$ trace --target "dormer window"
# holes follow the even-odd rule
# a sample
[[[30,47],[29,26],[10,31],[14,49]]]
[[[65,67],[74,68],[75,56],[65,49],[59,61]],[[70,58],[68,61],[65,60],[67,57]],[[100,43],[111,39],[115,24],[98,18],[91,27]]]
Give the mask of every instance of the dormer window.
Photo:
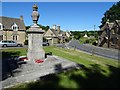
[[[3,30],[3,26],[0,22],[0,30]]]
[[[12,26],[13,31],[18,31],[18,26],[15,22]]]

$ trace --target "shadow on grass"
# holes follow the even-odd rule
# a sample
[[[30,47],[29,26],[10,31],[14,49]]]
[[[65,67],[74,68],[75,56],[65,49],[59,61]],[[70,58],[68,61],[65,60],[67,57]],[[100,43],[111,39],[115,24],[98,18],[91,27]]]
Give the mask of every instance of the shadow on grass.
[[[36,81],[38,82],[28,84],[27,86],[29,90],[32,90],[32,88],[61,88],[61,85],[60,87],[59,82],[60,78],[55,74],[50,74],[42,77],[40,77],[40,81]]]
[[[119,88],[119,83],[120,83],[119,79],[120,73],[120,68],[112,67],[114,66],[107,65],[109,69],[110,73],[108,76],[107,76],[102,73],[101,72],[101,71],[104,72],[106,71],[102,70],[98,64],[91,65],[91,68],[89,68],[83,67],[82,70],[84,71],[86,78],[84,78],[84,77],[80,75],[76,75],[72,74],[70,78],[70,79],[75,81],[82,89],[91,88],[97,88],[97,90],[101,88]]]
[[[12,52],[2,52],[2,80],[4,80],[9,77],[12,76],[14,76],[13,70],[17,69],[18,67],[17,61],[14,60],[14,57],[19,56],[20,52],[14,52],[16,51]]]
[[[75,69],[75,68],[71,70],[64,72],[56,73],[57,74],[52,74],[41,77],[40,76],[40,80],[26,84],[25,88],[29,89],[30,90],[34,88],[65,88],[65,86],[61,86],[60,84],[61,78],[59,75],[62,73],[62,75],[66,76],[70,79],[69,80],[76,82],[75,83],[79,86],[75,88],[79,88],[84,89],[91,88],[95,88],[96,90],[109,88],[119,88],[120,86],[119,87],[120,80],[119,82],[120,78],[119,80],[120,72],[120,68],[112,67],[114,66],[107,65],[110,72],[111,73],[107,76],[101,73],[106,71],[102,70],[98,64],[92,64],[90,68],[86,68],[84,65],[80,65],[81,67],[81,69]],[[85,75],[85,77],[83,76],[79,73],[80,74],[76,74],[73,72],[80,72],[78,71],[83,71]],[[65,83],[70,83],[68,82],[67,82]],[[23,87],[22,85],[21,87]]]

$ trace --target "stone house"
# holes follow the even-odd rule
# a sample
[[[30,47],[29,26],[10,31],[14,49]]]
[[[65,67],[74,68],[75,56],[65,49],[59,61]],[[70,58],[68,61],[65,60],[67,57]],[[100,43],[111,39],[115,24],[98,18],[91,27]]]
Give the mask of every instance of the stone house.
[[[47,29],[49,30],[44,33],[44,38],[46,38],[50,45],[61,43],[65,43],[70,36],[70,33],[61,31],[59,24],[58,26],[54,25],[53,26],[53,27],[49,29]]]
[[[72,35],[71,32],[67,32],[69,31],[65,32],[65,34],[69,39]]]
[[[102,28],[100,28],[100,31],[98,33],[99,37],[98,38],[98,44],[100,47],[115,48],[119,48],[120,47],[119,43],[120,45],[120,20],[116,20],[116,21],[110,23],[109,21],[108,21],[104,24]]]
[[[88,38],[87,34],[86,34],[82,37]]]
[[[20,18],[14,18],[8,17],[0,16],[0,40],[13,40],[18,42],[24,44],[25,38],[25,34],[26,30],[23,18],[21,15]]]

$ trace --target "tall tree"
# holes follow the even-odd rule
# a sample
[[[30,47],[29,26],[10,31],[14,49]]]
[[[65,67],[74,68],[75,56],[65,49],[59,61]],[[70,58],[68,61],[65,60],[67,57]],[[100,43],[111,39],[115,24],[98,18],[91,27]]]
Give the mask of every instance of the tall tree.
[[[101,22],[102,24],[100,25],[100,29],[106,22],[108,18],[110,22],[114,22],[116,20],[120,20],[120,1],[118,2],[111,7],[111,8],[104,13],[104,17],[103,17]]]

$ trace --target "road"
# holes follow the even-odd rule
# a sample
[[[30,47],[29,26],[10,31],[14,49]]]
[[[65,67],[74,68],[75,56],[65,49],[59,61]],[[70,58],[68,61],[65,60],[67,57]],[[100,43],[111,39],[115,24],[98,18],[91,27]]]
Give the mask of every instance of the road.
[[[101,56],[107,57],[108,58],[117,59],[115,60],[120,60],[120,51],[115,49],[111,49],[100,47],[95,46],[87,44],[79,44],[79,41],[77,40],[73,40],[71,41],[66,45],[69,47],[76,48],[76,49],[84,51],[89,53],[94,54]]]
[[[69,43],[65,44],[60,44],[56,45],[59,47],[66,48],[71,48],[71,47],[76,49],[84,51],[89,53],[94,54],[105,57],[114,59],[119,60],[120,60],[120,51],[115,49],[111,49],[100,47],[95,46],[87,44],[79,44],[79,41],[77,40],[71,40]],[[21,47],[12,47],[0,48],[1,49],[15,48],[21,48],[25,47],[23,48],[27,48],[27,46],[25,46]]]

